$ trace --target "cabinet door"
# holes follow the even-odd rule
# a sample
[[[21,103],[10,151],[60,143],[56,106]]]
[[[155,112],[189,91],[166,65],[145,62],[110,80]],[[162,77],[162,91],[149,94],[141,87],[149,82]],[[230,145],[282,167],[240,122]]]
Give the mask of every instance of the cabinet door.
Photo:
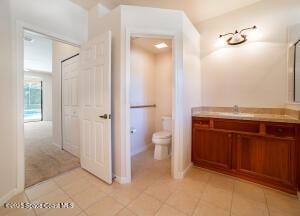
[[[267,182],[283,185],[291,187],[294,187],[295,183],[295,160],[294,156],[295,148],[295,141],[291,140],[280,139],[264,137],[256,137],[241,135],[237,135],[237,171]]]
[[[194,127],[193,130],[192,158],[193,162],[198,165],[207,167],[211,168],[226,169],[231,169],[231,152],[232,138],[232,134],[223,132],[217,132],[215,131],[202,129],[198,127]]]

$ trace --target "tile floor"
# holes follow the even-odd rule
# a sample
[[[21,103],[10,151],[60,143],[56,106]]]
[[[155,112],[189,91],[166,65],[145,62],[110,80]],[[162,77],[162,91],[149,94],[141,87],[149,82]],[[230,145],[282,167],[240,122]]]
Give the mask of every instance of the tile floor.
[[[25,182],[26,188],[40,182],[56,176],[67,171],[71,170],[80,166],[79,158],[76,157],[69,153],[64,151],[52,144],[52,121],[42,121],[40,122],[30,122],[24,124],[25,150]]]
[[[170,166],[170,160],[156,161],[152,160],[152,151],[148,151],[138,155],[133,158],[133,182],[129,185],[122,185],[115,183],[110,186],[104,183],[80,168],[74,170],[29,188],[23,193],[15,197],[10,201],[15,202],[25,201],[28,202],[73,202],[76,206],[72,209],[41,209],[27,210],[15,209],[11,210],[0,208],[0,215],[26,215],[85,216],[94,215],[101,216],[112,215],[125,216],[136,215],[183,216],[187,215],[204,216],[300,216],[300,201],[295,197],[260,186],[250,183],[195,167],[191,168],[183,180],[173,180],[169,174]]]

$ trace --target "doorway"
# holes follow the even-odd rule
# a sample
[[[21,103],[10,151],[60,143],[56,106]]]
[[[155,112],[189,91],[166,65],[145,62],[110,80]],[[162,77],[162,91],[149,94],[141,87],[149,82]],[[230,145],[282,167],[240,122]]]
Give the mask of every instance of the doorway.
[[[72,98],[72,92],[74,96],[78,86],[71,82],[70,86],[62,79],[63,69],[62,65],[68,65],[74,61],[71,57],[79,53],[79,48],[57,40],[48,36],[28,30],[24,30],[23,46],[24,76],[23,82],[24,90],[23,102],[24,120],[24,141],[25,173],[25,187],[28,187],[80,166],[79,155],[72,151],[63,149],[63,142],[65,135],[64,131],[69,131],[69,128],[80,123],[75,122],[64,124],[62,104],[65,100],[61,97],[67,91],[67,96]],[[76,69],[77,65],[71,64],[74,72]],[[78,139],[70,137],[71,142]],[[63,130],[62,124],[66,125]],[[67,88],[63,87],[67,84]]]
[[[28,122],[43,121],[43,89],[43,82],[41,79],[32,77],[25,76],[24,79],[24,123]]]
[[[150,37],[131,37],[130,56],[130,136],[131,158],[131,176],[134,180],[144,169],[150,170],[153,175],[171,175],[172,139],[173,130],[172,115],[172,106],[173,66],[172,43],[172,39],[168,38]]]

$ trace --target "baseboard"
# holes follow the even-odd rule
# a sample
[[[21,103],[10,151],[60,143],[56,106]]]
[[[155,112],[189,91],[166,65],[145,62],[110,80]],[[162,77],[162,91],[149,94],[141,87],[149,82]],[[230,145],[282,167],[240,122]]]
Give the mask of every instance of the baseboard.
[[[188,171],[193,165],[193,163],[190,163],[182,172],[178,172],[174,174],[174,178],[177,179],[183,179],[186,174]]]
[[[125,177],[122,177],[115,175],[114,176],[114,181],[120,184],[127,184],[131,182]]]
[[[134,156],[149,149],[151,147],[152,143],[148,143],[150,144],[145,145],[140,148],[136,149],[135,151],[131,152],[131,156]]]
[[[14,196],[19,193],[18,189],[16,188],[12,190],[0,198],[0,206],[3,206],[4,204],[5,203],[9,200]]]
[[[74,156],[79,158],[80,156],[80,151],[79,146],[77,147],[76,148],[70,145],[64,144],[64,151],[66,151],[73,155]]]

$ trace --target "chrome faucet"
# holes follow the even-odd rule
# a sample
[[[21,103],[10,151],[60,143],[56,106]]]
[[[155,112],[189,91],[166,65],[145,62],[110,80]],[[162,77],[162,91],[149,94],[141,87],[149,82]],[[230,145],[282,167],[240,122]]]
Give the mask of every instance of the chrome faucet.
[[[233,112],[235,113],[239,113],[240,111],[239,110],[239,106],[238,105],[234,105],[233,108]]]

